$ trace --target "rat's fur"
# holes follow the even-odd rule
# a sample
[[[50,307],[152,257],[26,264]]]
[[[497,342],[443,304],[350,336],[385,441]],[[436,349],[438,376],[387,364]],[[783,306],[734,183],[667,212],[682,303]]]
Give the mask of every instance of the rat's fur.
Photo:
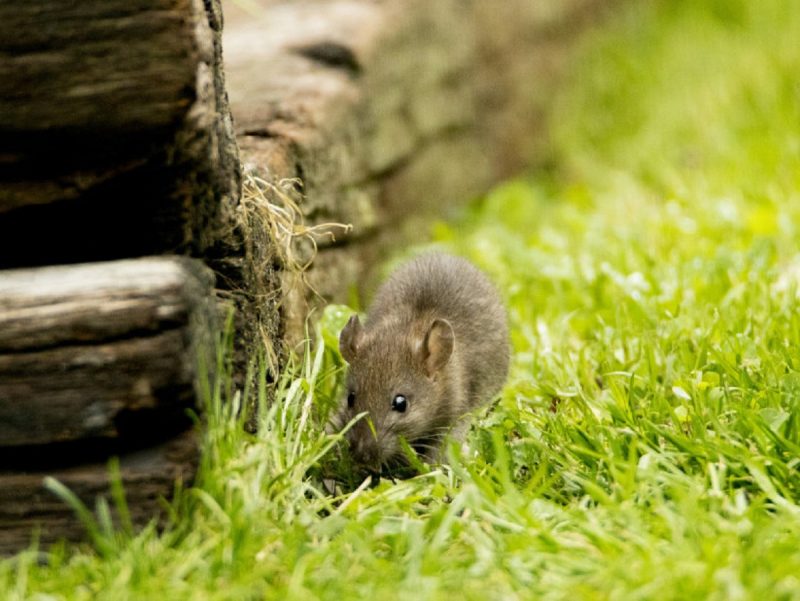
[[[507,376],[509,360],[509,345],[505,311],[498,293],[482,272],[465,259],[441,254],[427,254],[405,263],[379,288],[363,326],[354,315],[340,334],[340,352],[349,365],[345,395],[356,394],[352,409],[345,402],[336,420],[340,426],[362,412],[368,412],[368,417],[357,422],[347,434],[353,456],[363,466],[375,472],[403,457],[397,436],[402,436],[428,460],[437,460],[442,440],[448,432],[457,437],[463,434],[463,417],[471,410],[490,401],[502,386]],[[407,398],[407,410],[402,413],[392,410],[392,399],[399,394]]]

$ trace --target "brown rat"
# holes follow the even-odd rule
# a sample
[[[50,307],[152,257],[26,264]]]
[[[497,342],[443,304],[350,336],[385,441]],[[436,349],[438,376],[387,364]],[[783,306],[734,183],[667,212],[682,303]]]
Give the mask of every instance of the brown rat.
[[[358,463],[374,472],[383,466],[401,462],[404,457],[398,437],[402,436],[423,458],[430,461],[439,459],[441,444],[447,434],[459,438],[466,428],[465,416],[469,411],[489,402],[506,380],[509,362],[509,344],[505,310],[497,292],[484,274],[467,260],[443,254],[427,254],[407,262],[394,272],[378,290],[363,325],[355,314],[339,335],[340,352],[349,365],[343,408],[337,419],[341,427],[361,412],[368,412],[368,418],[360,419],[347,434],[353,456]]]

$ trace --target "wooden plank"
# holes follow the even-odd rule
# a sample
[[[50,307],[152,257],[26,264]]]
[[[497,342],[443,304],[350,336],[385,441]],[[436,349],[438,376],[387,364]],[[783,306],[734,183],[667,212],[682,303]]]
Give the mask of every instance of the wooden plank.
[[[185,419],[185,408],[195,406],[198,361],[210,362],[214,320],[213,276],[202,264],[193,260],[175,257],[144,259],[0,272],[0,448],[93,438],[137,438],[137,428],[149,421],[164,424]]]
[[[43,485],[45,476],[54,477],[72,491],[93,511],[97,498],[105,498],[113,509],[109,486],[109,473],[107,463],[102,461],[67,468],[20,471],[0,471],[0,555],[16,552],[29,545],[34,534],[38,533],[41,548],[59,539],[78,540],[86,537],[85,529],[69,507]],[[192,431],[188,431],[157,446],[122,455],[120,459],[120,472],[132,520],[138,527],[159,516],[160,499],[170,497],[177,481],[189,485],[196,471],[198,456],[196,434]]]
[[[221,54],[221,12],[218,0],[85,0],[79,2],[32,0],[21,3],[0,2],[0,268],[119,258],[172,251],[199,252],[211,244],[221,202],[238,197],[239,163],[224,85]]]

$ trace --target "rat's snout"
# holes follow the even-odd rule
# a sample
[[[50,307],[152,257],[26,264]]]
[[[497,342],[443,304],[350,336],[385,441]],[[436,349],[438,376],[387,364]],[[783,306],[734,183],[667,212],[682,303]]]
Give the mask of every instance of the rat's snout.
[[[372,471],[380,471],[382,455],[379,443],[373,430],[369,425],[366,420],[362,420],[355,424],[350,433],[349,442],[351,453],[356,463]]]
[[[377,443],[371,443],[360,440],[351,445],[353,455],[357,463],[372,470],[379,471],[380,467],[380,450]]]

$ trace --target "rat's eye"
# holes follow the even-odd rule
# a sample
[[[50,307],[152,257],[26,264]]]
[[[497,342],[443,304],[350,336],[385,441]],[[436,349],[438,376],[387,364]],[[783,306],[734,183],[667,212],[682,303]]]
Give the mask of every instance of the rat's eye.
[[[392,406],[392,410],[402,413],[406,411],[407,407],[407,400],[405,396],[401,395],[396,395],[392,401],[391,408]]]
[[[355,393],[352,391],[350,391],[347,396],[347,404],[348,408],[353,408],[355,400]]]

